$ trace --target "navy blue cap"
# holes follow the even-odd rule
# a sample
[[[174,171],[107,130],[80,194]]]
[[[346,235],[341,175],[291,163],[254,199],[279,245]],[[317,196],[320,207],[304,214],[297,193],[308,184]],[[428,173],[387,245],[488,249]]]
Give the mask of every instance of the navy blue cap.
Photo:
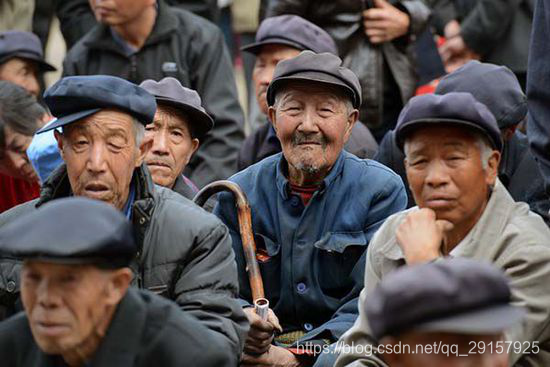
[[[39,38],[34,34],[30,32],[18,31],[13,30],[0,33],[0,64],[5,62],[12,58],[16,57],[33,61],[37,64],[40,71],[54,71],[57,69],[45,61],[43,53],[42,44]]]
[[[131,225],[123,214],[110,205],[103,202],[81,197],[71,197],[50,201],[32,212],[16,219],[0,229],[0,253],[25,259],[34,259],[49,262],[72,264],[96,264],[103,267],[125,267],[136,256],[137,248],[135,244]]]
[[[120,110],[129,114],[145,125],[153,121],[156,110],[156,102],[154,97],[142,88],[130,82],[118,77],[103,75],[94,75],[92,76],[71,76],[62,78],[47,90],[44,94],[44,101],[57,120],[41,129],[37,133],[41,133],[70,124],[98,112],[102,109],[111,108]]]
[[[256,54],[261,51],[262,46],[269,44],[279,44],[286,45],[301,50],[310,50],[319,53],[327,52],[337,55],[338,51],[335,43],[331,36],[324,30],[318,26],[299,16],[295,15],[282,15],[268,18],[262,21],[256,33],[255,42],[242,47],[241,50]]]
[[[438,124],[444,124],[462,127],[479,132],[486,136],[494,149],[501,151],[503,144],[499,128],[493,115],[485,105],[477,101],[470,93],[458,92],[454,92],[442,95],[428,94],[418,96],[411,98],[400,113],[395,131],[397,144],[402,151],[404,142],[408,134],[417,127]]]
[[[511,294],[506,277],[499,269],[490,264],[466,258],[454,258],[418,265],[402,267],[387,275],[367,297],[366,313],[373,336],[378,339],[388,335],[396,336],[403,332],[413,331],[428,332],[441,332],[476,335],[487,335],[498,334],[519,321],[525,315],[525,310],[511,305]]]
[[[189,124],[192,128],[193,132],[197,134],[199,138],[203,137],[214,127],[214,121],[207,113],[201,103],[201,99],[199,95],[195,90],[183,87],[179,81],[172,77],[166,77],[159,82],[149,79],[142,82],[140,86],[155,97],[158,105],[167,104],[172,106],[180,110],[190,118]]]
[[[516,125],[526,118],[527,112],[527,99],[515,74],[508,67],[486,63],[482,63],[474,59],[441,79],[435,90],[435,94],[446,94],[452,92],[467,92],[472,94],[474,98],[485,105],[493,114],[500,129]]]
[[[267,100],[269,107],[274,104],[277,89],[283,85],[291,81],[302,81],[315,82],[338,87],[348,94],[353,105],[357,110],[361,104],[361,87],[357,76],[349,69],[342,66],[342,61],[339,57],[329,53],[325,53],[317,54],[311,51],[302,51],[299,55],[293,58],[281,61],[277,65],[275,69],[273,78],[267,90]]]

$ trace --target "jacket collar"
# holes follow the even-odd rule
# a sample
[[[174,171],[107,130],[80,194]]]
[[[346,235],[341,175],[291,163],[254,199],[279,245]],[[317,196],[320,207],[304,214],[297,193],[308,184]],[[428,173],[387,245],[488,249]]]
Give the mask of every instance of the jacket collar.
[[[288,177],[288,163],[284,157],[283,153],[279,153],[279,158],[278,162],[276,166],[276,184],[279,192],[285,201],[289,198],[289,194],[290,190],[287,175]],[[336,161],[326,177],[323,180],[321,187],[318,191],[321,194],[333,183],[338,176],[340,176],[343,170],[345,155],[350,154],[342,150],[339,155]]]
[[[156,21],[152,31],[142,48],[144,48],[149,45],[155,44],[171,37],[178,27],[178,21],[177,16],[170,11],[170,7],[165,4],[162,0],[157,0],[158,10]],[[113,51],[125,56],[125,53],[120,49],[120,45],[113,39],[109,25],[99,24],[91,30],[89,35],[84,42],[85,45],[91,49],[105,49]]]
[[[485,209],[478,221],[462,241],[457,246],[461,246],[460,255],[466,257],[472,257],[476,251],[478,246],[490,246],[495,242],[495,238],[499,238],[505,227],[513,207],[514,201],[501,182],[497,178],[493,191]],[[404,255],[396,240],[395,236],[392,236],[390,241],[380,247],[380,252],[384,254],[388,258],[392,260],[400,260],[404,259]],[[403,220],[409,211],[418,209],[418,207],[414,207],[402,213],[401,218]]]

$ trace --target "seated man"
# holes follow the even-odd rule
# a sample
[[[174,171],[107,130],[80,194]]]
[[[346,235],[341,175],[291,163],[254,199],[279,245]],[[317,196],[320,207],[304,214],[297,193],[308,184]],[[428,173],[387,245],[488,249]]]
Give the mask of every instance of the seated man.
[[[244,349],[243,364],[288,365],[310,364],[314,357],[310,351],[300,358],[295,355],[300,344],[310,341],[323,345],[335,342],[353,323],[357,315],[358,294],[363,285],[364,260],[369,241],[386,217],[403,209],[406,204],[406,195],[400,178],[389,169],[373,161],[360,159],[342,149],[357,119],[361,98],[359,82],[351,71],[341,66],[341,60],[333,54],[304,51],[296,57],[279,63],[267,92],[269,118],[282,145],[282,152],[267,158],[230,178],[242,188],[250,201],[260,269],[263,277],[266,296],[272,309],[268,321],[262,321],[251,308],[245,308],[251,327]],[[240,296],[245,307],[252,302],[233,198],[225,193],[218,196],[219,202],[215,213],[230,227],[240,280]],[[281,326],[282,332],[271,346],[273,332]]]
[[[236,364],[242,346],[247,325],[245,316],[236,299],[238,286],[236,269],[228,229],[216,218],[173,191],[154,185],[143,162],[152,142],[145,138],[145,126],[153,122],[156,106],[155,98],[143,89],[118,77],[106,76],[64,77],[46,92],[44,100],[57,119],[55,123],[48,125],[38,133],[60,128],[63,132],[54,131],[64,163],[43,185],[40,198],[12,209],[0,216],[0,227],[24,213],[36,210],[44,203],[68,196],[83,196],[104,201],[119,209],[132,221],[138,247],[138,258],[131,264],[135,274],[135,284],[141,288],[146,288],[173,300],[186,312],[203,323],[222,339],[224,347],[235,359],[229,364]],[[17,288],[7,287],[8,283],[17,282],[18,271],[8,264],[12,261],[5,258],[0,265],[2,273],[0,277],[0,299],[17,298]]]
[[[337,55],[337,47],[330,35],[318,26],[296,15],[282,15],[265,19],[260,25],[256,34],[256,42],[242,47],[243,51],[251,53],[256,56],[252,77],[260,112],[267,117],[268,109],[266,98],[266,92],[278,62],[297,56],[301,51],[308,50],[318,53],[328,52]],[[238,167],[241,170],[265,158],[281,151],[281,144],[278,139],[272,125],[268,120],[247,138],[240,149]],[[353,125],[351,136],[345,145],[345,149],[351,153],[361,158],[370,158],[374,156],[378,146],[374,138],[366,126],[360,123]]]
[[[198,191],[195,185],[187,178],[182,173],[194,153],[198,148],[200,142],[213,127],[214,123],[212,119],[205,111],[201,104],[201,99],[197,92],[191,89],[183,87],[177,79],[167,77],[158,82],[151,80],[146,80],[139,85],[154,96],[157,102],[157,109],[153,123],[146,126],[146,135],[153,139],[153,144],[146,157],[145,161],[153,179],[156,184],[169,188],[189,199],[193,198]]]
[[[0,81],[0,204],[0,213],[6,211],[12,207],[38,197],[40,188],[38,184],[37,176],[30,163],[26,152],[33,135],[42,125],[42,119],[46,112],[44,108],[22,87],[7,81]]]
[[[3,255],[14,256],[25,259],[21,274],[21,292],[24,311],[0,324],[0,358],[4,366],[16,367],[21,366],[181,366],[182,360],[192,361],[195,366],[221,366],[233,358],[217,335],[189,313],[181,312],[175,304],[146,291],[128,288],[133,275],[129,266],[138,249],[134,241],[131,225],[123,214],[111,206],[99,201],[81,198],[67,198],[54,201],[0,229],[0,250]]]
[[[529,149],[526,137],[520,131],[515,131],[517,127],[527,116],[527,100],[516,77],[507,67],[471,61],[465,65],[442,79],[435,90],[435,94],[444,94],[452,92],[465,92],[470,93],[480,102],[486,105],[496,118],[504,143],[498,170],[501,183],[505,186],[514,200],[527,202],[530,206],[531,210],[542,216],[550,224],[550,218],[547,213],[550,208],[550,201],[544,191],[543,179],[536,162]],[[394,130],[386,135],[381,143],[377,154],[374,159],[391,168],[407,183],[404,162],[404,153],[396,146]],[[412,195],[408,189],[409,208],[415,205]]]
[[[550,366],[550,231],[539,216],[531,212],[525,203],[516,203],[497,177],[502,142],[496,119],[485,106],[475,100],[471,94],[454,92],[443,95],[426,95],[414,97],[402,111],[396,129],[397,145],[405,151],[407,178],[418,206],[388,218],[376,235],[369,248],[366,265],[365,288],[361,293],[358,319],[354,326],[342,339],[344,343],[357,345],[375,343],[369,328],[367,316],[364,311],[370,301],[371,292],[386,275],[400,266],[432,261],[445,256],[474,258],[495,264],[509,277],[512,294],[512,304],[526,307],[527,314],[522,324],[506,332],[506,340],[524,343],[540,342],[540,352],[536,354],[523,354],[523,350],[511,350],[509,365]],[[350,365],[386,366],[379,355],[368,356],[342,352],[336,366]]]
[[[511,345],[506,343],[503,337],[503,331],[519,322],[524,315],[524,309],[510,305],[511,293],[505,276],[496,268],[488,264],[464,258],[456,258],[448,260],[401,268],[389,274],[382,280],[369,296],[366,312],[373,335],[378,340],[380,349],[384,351],[384,357],[390,366],[403,367],[508,367],[507,352]],[[537,342],[523,344],[522,348],[533,348],[531,353],[537,353]]]

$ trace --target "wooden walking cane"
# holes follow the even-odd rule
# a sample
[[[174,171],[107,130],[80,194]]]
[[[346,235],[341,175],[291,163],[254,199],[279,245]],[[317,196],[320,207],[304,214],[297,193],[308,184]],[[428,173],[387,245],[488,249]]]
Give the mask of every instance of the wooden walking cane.
[[[252,295],[254,305],[256,312],[263,320],[267,319],[269,306],[269,302],[265,297],[263,283],[259,267],[256,256],[256,247],[252,228],[251,213],[249,204],[245,194],[237,184],[226,180],[221,180],[210,183],[197,193],[193,200],[198,205],[202,207],[212,195],[223,191],[232,193],[235,199],[238,216],[239,228],[246,264]]]

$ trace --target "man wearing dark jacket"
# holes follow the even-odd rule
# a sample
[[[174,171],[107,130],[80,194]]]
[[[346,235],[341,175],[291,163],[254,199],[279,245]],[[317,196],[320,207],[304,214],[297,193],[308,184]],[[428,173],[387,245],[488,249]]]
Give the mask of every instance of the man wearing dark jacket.
[[[80,76],[63,78],[46,92],[44,100],[57,119],[55,123],[46,126],[38,133],[54,129],[64,163],[44,183],[40,198],[16,207],[0,216],[0,227],[25,213],[37,210],[45,203],[69,196],[83,196],[108,202],[126,215],[132,223],[138,247],[138,257],[131,264],[134,274],[134,284],[173,300],[188,314],[193,316],[212,331],[223,336],[224,348],[235,358],[227,363],[236,366],[242,346],[246,329],[246,319],[236,299],[238,289],[237,276],[228,229],[216,218],[173,191],[153,184],[147,168],[142,164],[152,142],[145,137],[145,125],[152,123],[156,107],[154,97],[141,88],[120,78],[108,76]],[[3,304],[12,305],[18,294],[19,263],[4,258],[0,264],[0,298]]]
[[[205,367],[229,366],[233,359],[221,335],[210,330],[190,313],[181,312],[175,304],[149,292],[129,287],[133,274],[129,266],[137,251],[130,224],[122,213],[111,206],[96,200],[72,197],[53,201],[0,229],[0,250],[3,255],[14,256],[25,260],[21,274],[21,289],[24,311],[0,324],[0,359],[4,366],[17,367],[72,366],[130,366],[143,367],[154,366],[175,367],[183,364]]]
[[[118,76],[138,84],[147,79],[158,80],[170,76],[179,80],[182,85],[197,91],[203,100],[206,110],[214,119],[215,127],[206,137],[183,173],[200,187],[214,180],[226,178],[235,172],[238,149],[244,138],[242,112],[238,102],[231,62],[220,30],[213,24],[184,10],[169,7],[161,0],[127,0],[120,2],[91,2],[93,10],[99,23],[69,51],[64,62],[64,75],[93,75],[102,74]]]
[[[297,15],[282,15],[265,19],[257,30],[255,43],[243,46],[242,50],[254,54],[256,58],[252,76],[255,88],[257,101],[261,112],[267,117],[268,109],[265,92],[273,77],[274,70],[278,62],[297,56],[301,51],[310,50],[317,53],[327,52],[337,55],[336,45],[329,34],[314,24]],[[281,145],[276,135],[271,122],[267,121],[248,137],[241,148],[239,154],[238,169],[241,170],[265,158],[281,151]],[[372,158],[377,150],[378,145],[367,127],[362,124],[355,124],[350,138],[346,144],[345,149],[360,158]]]
[[[537,212],[549,223],[548,210],[550,206],[550,202],[545,195],[542,176],[530,151],[525,136],[519,132],[514,132],[518,124],[525,119],[527,112],[527,102],[516,77],[507,67],[483,63],[472,61],[442,79],[436,89],[435,94],[445,94],[451,92],[469,92],[479,101],[485,104],[494,115],[500,128],[504,143],[501,160],[499,166],[499,178],[514,199],[528,203],[532,211]],[[391,168],[407,182],[404,163],[404,154],[396,145],[394,132],[390,131],[381,143],[380,147],[375,159]],[[409,208],[415,205],[412,195],[408,189]]]

